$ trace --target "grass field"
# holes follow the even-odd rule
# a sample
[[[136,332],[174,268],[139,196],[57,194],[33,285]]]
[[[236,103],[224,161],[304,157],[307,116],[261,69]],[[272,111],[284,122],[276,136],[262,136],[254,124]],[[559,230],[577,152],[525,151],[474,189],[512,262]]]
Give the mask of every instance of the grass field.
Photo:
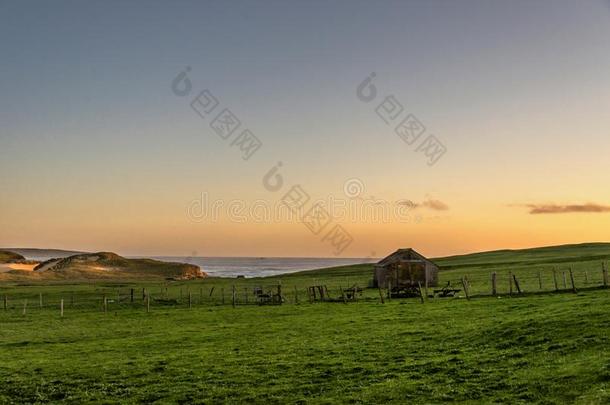
[[[298,273],[277,278],[240,280],[214,279],[169,284],[167,294],[179,302],[173,305],[153,305],[148,314],[140,296],[135,303],[111,301],[105,314],[101,309],[101,296],[113,297],[134,288],[146,287],[153,297],[164,293],[165,285],[136,283],[0,285],[0,295],[9,297],[8,309],[0,313],[0,403],[43,402],[226,403],[436,403],[444,401],[484,403],[610,403],[610,291],[601,287],[601,262],[610,259],[610,245],[598,244],[521,251],[507,251],[441,259],[441,283],[467,276],[475,298],[429,299],[423,306],[418,299],[394,299],[380,304],[378,290],[367,290],[363,299],[355,303],[308,303],[303,289],[310,284],[326,284],[336,295],[338,286],[366,285],[371,277],[371,264]],[[289,304],[280,306],[230,305],[229,291],[235,283],[239,292],[255,285],[276,286],[280,280]],[[526,295],[507,297],[507,280],[498,297],[482,296],[489,293],[489,274],[494,271],[506,281],[509,270],[519,277]],[[551,268],[556,267],[558,274],[572,266],[580,292],[554,292]],[[290,296],[296,286],[301,295],[298,306]],[[538,293],[538,271],[548,292]],[[65,316],[59,316],[59,299],[65,300]],[[186,304],[188,291],[194,296],[191,310]],[[225,305],[221,305],[218,290],[225,290]],[[43,308],[38,307],[39,294],[43,294]],[[28,299],[27,313],[23,315],[23,303]]]

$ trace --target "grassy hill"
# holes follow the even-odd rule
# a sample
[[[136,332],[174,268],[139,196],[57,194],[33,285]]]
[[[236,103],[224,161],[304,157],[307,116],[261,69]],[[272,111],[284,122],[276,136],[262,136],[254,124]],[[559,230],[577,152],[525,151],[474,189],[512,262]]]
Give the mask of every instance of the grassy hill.
[[[502,250],[439,258],[433,260],[445,270],[457,268],[478,267],[493,267],[545,265],[562,265],[568,263],[584,262],[610,260],[610,243],[588,243],[584,244],[576,244],[544,247],[515,250]]]
[[[77,251],[73,251],[58,249],[51,249],[29,248],[0,248],[0,250],[5,250],[20,254],[30,260],[43,261],[53,258],[60,258],[86,253],[86,252]]]
[[[539,272],[543,283],[543,287],[550,290],[553,283],[553,268],[561,286],[563,282],[563,273],[568,273],[571,268],[578,284],[582,287],[587,280],[590,284],[601,281],[602,263],[610,261],[610,243],[590,243],[586,244],[566,245],[516,250],[503,250],[431,259],[440,266],[439,285],[444,285],[448,282],[459,287],[462,277],[467,277],[473,293],[490,293],[491,272],[496,272],[501,293],[507,290],[509,272],[517,276],[523,289],[530,292],[539,290]],[[372,279],[373,271],[373,263],[363,264],[300,272],[266,278],[265,281],[278,280],[291,284],[303,285],[322,282],[333,288],[346,287],[356,284],[360,286],[367,286]]]
[[[441,258],[434,261],[441,267],[440,281],[444,283],[449,281],[454,285],[459,285],[462,277],[467,277],[473,293],[489,293],[491,286],[491,276],[493,272],[497,273],[499,293],[505,293],[508,289],[508,281],[509,275],[517,276],[522,289],[527,292],[535,292],[540,290],[540,282],[544,290],[552,290],[556,279],[560,289],[564,287],[564,276],[569,287],[569,272],[572,271],[577,286],[584,287],[600,284],[602,279],[602,266],[610,261],[610,243],[589,243],[588,244],[566,245],[516,250],[504,250]]]
[[[109,252],[79,254],[63,258],[51,259],[38,264],[33,271],[12,271],[0,275],[6,279],[40,281],[66,280],[72,282],[83,280],[96,279],[119,280],[154,280],[175,279],[179,280],[201,278],[206,275],[197,266],[189,264],[163,262],[150,259],[128,259]]]
[[[9,263],[26,260],[26,259],[22,256],[18,254],[11,251],[1,250],[0,251],[0,264],[3,263]]]

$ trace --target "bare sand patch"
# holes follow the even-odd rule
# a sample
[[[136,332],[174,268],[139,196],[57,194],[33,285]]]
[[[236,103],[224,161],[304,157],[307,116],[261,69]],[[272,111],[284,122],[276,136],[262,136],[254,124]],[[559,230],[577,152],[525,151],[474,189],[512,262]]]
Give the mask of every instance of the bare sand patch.
[[[8,263],[6,264],[0,264],[0,273],[8,272],[9,271],[14,270],[31,271],[35,268],[37,264],[32,264],[12,263]]]

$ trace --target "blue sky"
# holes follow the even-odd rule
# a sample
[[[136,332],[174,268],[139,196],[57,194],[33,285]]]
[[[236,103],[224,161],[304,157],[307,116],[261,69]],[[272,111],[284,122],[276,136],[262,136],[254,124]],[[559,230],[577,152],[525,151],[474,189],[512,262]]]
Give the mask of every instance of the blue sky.
[[[153,243],[117,242],[110,235],[139,228],[142,224],[176,223],[188,201],[205,189],[219,197],[265,198],[259,178],[278,160],[285,162],[286,175],[320,195],[340,192],[346,178],[361,178],[370,193],[378,197],[424,199],[428,194],[448,202],[454,214],[479,225],[487,221],[474,213],[523,202],[580,201],[610,202],[610,194],[599,189],[604,180],[608,147],[610,78],[610,6],[604,1],[387,1],[377,2],[359,1],[77,2],[0,1],[0,122],[0,150],[1,186],[15,191],[0,202],[0,222],[11,232],[0,239],[4,245],[51,244],[58,247],[89,248],[100,245],[137,253],[172,245],[161,237]],[[371,72],[377,72],[376,84],[383,95],[393,94],[445,144],[449,152],[432,168],[379,121],[372,108],[355,98],[355,87]],[[171,80],[188,65],[195,92],[208,87],[265,145],[253,160],[244,163],[170,88]],[[436,254],[479,248],[452,240],[437,248],[429,245]],[[78,234],[93,232],[106,236],[102,240],[91,237],[80,247]],[[405,239],[418,238],[419,230],[407,229]],[[208,234],[206,229],[190,230],[184,234]],[[217,250],[230,254],[229,241]],[[546,232],[533,242],[550,241]],[[173,246],[160,253],[178,253]],[[353,255],[368,254],[362,246]],[[143,227],[135,235],[151,233]],[[282,254],[270,248],[264,254]],[[565,169],[560,183],[556,174]]]

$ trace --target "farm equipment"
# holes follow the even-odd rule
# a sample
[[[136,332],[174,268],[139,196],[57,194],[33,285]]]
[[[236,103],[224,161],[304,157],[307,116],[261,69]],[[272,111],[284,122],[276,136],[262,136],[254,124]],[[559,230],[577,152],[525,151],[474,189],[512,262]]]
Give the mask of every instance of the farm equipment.
[[[441,289],[437,289],[433,290],[434,294],[433,296],[442,298],[449,297],[453,297],[462,290],[458,289],[455,289],[451,287],[450,281],[448,281],[446,286]]]
[[[264,291],[262,287],[254,287],[254,295],[256,298],[258,305],[281,305],[284,300],[281,294],[281,286],[278,285],[276,294],[271,289]]]
[[[388,295],[389,293],[389,298],[413,298],[421,296],[420,292],[420,288],[418,285],[406,284],[399,286],[393,287],[389,290]]]
[[[344,297],[345,295],[346,300],[353,301],[354,301],[359,297],[361,297],[363,293],[363,289],[355,285],[351,287],[344,290],[343,291]]]
[[[309,301],[313,303],[317,301],[324,302],[341,302],[356,301],[358,297],[362,295],[363,289],[355,285],[346,289],[340,289],[341,294],[336,298],[332,297],[328,290],[327,285],[315,285],[313,286],[309,286],[307,290],[308,291]]]

